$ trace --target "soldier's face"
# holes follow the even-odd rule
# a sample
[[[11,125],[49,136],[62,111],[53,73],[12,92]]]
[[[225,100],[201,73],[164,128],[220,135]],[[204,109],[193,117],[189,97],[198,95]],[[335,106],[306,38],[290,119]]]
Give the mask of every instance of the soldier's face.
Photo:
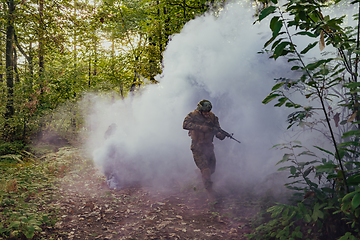
[[[203,116],[207,118],[210,114],[209,112],[203,111]]]

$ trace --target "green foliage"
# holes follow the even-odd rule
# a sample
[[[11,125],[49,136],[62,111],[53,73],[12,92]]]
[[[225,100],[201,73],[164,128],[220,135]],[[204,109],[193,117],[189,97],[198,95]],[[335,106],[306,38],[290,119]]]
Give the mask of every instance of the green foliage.
[[[63,177],[73,163],[78,160],[78,149],[61,148],[56,155],[52,153],[45,155],[38,159],[35,158],[30,161],[28,160],[21,163],[13,163],[6,166],[0,166],[0,210],[1,214],[0,219],[0,238],[11,238],[18,239],[22,238],[31,239],[48,227],[53,227],[57,221],[57,213],[58,209],[50,203],[56,198],[57,178]]]
[[[22,141],[16,141],[12,142],[5,142],[0,144],[0,156],[8,154],[20,154],[23,149],[24,149],[25,145]]]
[[[275,146],[286,151],[283,157],[277,164],[286,166],[279,167],[279,171],[289,171],[289,177],[292,181],[284,185],[294,191],[293,204],[285,205],[278,204],[268,209],[273,219],[257,228],[258,234],[251,237],[261,239],[315,239],[319,236],[325,236],[337,237],[341,239],[354,239],[359,237],[360,192],[359,146],[360,138],[359,130],[360,116],[358,112],[359,104],[358,63],[359,43],[357,27],[344,26],[345,16],[336,17],[324,16],[322,10],[332,4],[321,1],[294,1],[290,0],[281,6],[276,3],[263,9],[259,15],[258,21],[271,17],[270,23],[271,37],[264,45],[271,58],[276,59],[282,56],[288,60],[291,70],[299,76],[297,79],[278,79],[270,94],[263,100],[264,105],[277,99],[276,107],[284,106],[295,110],[288,117],[289,129],[297,126],[305,129],[314,129],[322,133],[333,144],[333,150],[315,146],[313,151],[306,148],[299,142],[292,142]],[[321,51],[330,45],[337,49],[337,56],[329,57],[326,53],[319,59],[307,59],[306,55],[314,50],[317,45]],[[299,49],[292,39],[301,36],[303,42],[306,37],[309,42],[306,47]],[[291,97],[293,92],[299,92],[305,101],[294,102]],[[339,226],[336,235],[328,230],[335,225]],[[327,157],[319,158],[320,154]],[[302,233],[297,236],[297,230]]]
[[[3,4],[3,10],[0,14],[2,19],[12,19],[11,23],[16,31],[13,33],[14,43],[13,59],[14,71],[10,71],[12,77],[5,81],[5,67],[0,67],[1,80],[0,89],[0,140],[11,142],[16,140],[20,140],[27,143],[40,132],[47,129],[52,123],[49,117],[56,108],[76,102],[89,92],[116,93],[122,98],[141,85],[151,83],[156,83],[155,76],[161,73],[162,59],[162,54],[171,36],[180,32],[185,23],[210,9],[215,10],[222,7],[223,1],[196,1],[192,0],[180,1],[147,1],[136,0],[74,1],[60,0],[55,2],[48,0],[39,1],[30,0],[26,1],[8,1],[14,4],[15,9],[10,17],[9,5]],[[1,21],[0,26],[4,31],[0,33],[0,58],[5,59],[6,21]],[[74,132],[79,132],[83,120],[78,115],[73,121]],[[10,108],[14,110],[12,114],[8,113]],[[24,58],[23,62],[17,61]]]
[[[271,207],[266,211],[272,215],[270,216],[274,219],[265,224],[263,224],[256,228],[256,230],[261,236],[260,238],[254,234],[249,235],[250,239],[312,239],[317,239],[317,235],[319,234],[316,230],[317,228],[315,224],[318,219],[324,219],[324,214],[320,209],[324,208],[325,204],[321,205],[316,204],[315,206],[311,207],[307,206],[303,203],[299,203],[295,206],[283,204],[278,204]],[[305,222],[304,224],[300,223],[301,221]]]

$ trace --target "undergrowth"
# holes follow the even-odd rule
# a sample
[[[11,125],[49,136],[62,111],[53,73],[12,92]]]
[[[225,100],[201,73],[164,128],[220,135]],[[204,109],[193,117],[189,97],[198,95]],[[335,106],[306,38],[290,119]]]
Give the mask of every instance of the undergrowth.
[[[360,1],[348,1],[290,0],[284,1],[273,0],[259,13],[257,23],[271,16],[270,25],[272,36],[264,45],[263,51],[275,60],[281,57],[289,63],[288,67],[292,72],[291,77],[281,77],[276,79],[270,93],[262,102],[266,104],[276,99],[275,107],[285,107],[293,110],[287,117],[288,129],[299,129],[299,135],[293,134],[293,141],[275,146],[286,153],[278,163],[283,166],[278,171],[288,171],[290,182],[284,185],[295,192],[291,204],[277,204],[267,209],[268,219],[255,227],[257,232],[249,236],[252,239],[317,239],[336,240],[359,239],[360,218],[360,124],[359,103],[360,99],[359,66],[360,42]],[[350,7],[343,13],[337,13],[336,8]],[[300,136],[308,141],[303,145],[297,140]],[[308,45],[296,45],[297,42],[308,43]],[[318,46],[320,51],[315,51]]]
[[[52,228],[58,220],[57,215],[58,209],[54,206],[50,204],[56,197],[56,191],[58,187],[57,180],[65,175],[69,169],[71,165],[81,160],[79,157],[78,149],[66,148],[62,148],[56,153],[49,153],[38,158],[30,153],[22,151],[16,152],[16,158],[8,154],[1,156],[0,161],[0,213],[0,239],[44,239],[41,233],[47,228]]]

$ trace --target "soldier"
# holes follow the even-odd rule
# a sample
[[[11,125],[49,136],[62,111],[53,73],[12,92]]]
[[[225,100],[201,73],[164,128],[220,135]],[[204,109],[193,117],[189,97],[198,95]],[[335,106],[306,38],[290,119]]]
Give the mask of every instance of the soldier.
[[[113,123],[110,125],[109,126],[104,135],[105,140],[109,138],[109,137],[113,135],[116,130],[117,126],[115,123]]]
[[[210,111],[212,108],[210,101],[206,100],[202,100],[197,104],[197,109],[189,113],[185,118],[183,124],[183,129],[189,130],[189,136],[192,138],[191,149],[195,163],[200,170],[202,175],[204,186],[208,193],[210,198],[214,201],[214,196],[213,194],[211,176],[215,171],[216,164],[216,160],[214,152],[213,140],[214,136],[222,140],[227,136],[218,131],[220,128],[218,118]]]

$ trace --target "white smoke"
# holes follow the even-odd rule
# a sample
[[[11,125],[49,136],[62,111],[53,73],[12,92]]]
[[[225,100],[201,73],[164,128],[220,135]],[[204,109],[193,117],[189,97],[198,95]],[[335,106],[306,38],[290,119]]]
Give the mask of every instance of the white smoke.
[[[262,101],[268,94],[275,83],[274,79],[291,74],[288,64],[280,59],[273,61],[264,54],[257,54],[270,37],[269,25],[266,21],[254,24],[254,10],[249,3],[242,1],[227,4],[217,17],[211,14],[199,17],[185,25],[181,33],[173,36],[164,53],[164,66],[163,73],[157,77],[159,84],[146,86],[139,92],[122,100],[112,102],[96,97],[94,107],[89,119],[92,131],[88,145],[93,154],[94,162],[105,171],[114,171],[116,176],[111,184],[121,184],[138,182],[154,186],[183,184],[194,176],[197,169],[190,150],[191,141],[186,131],[182,129],[182,123],[186,115],[195,108],[200,99],[209,99],[212,103],[214,112],[219,118],[221,127],[242,142],[240,144],[228,138],[223,141],[214,140],[217,168],[214,175],[215,186],[223,186],[229,182],[244,185],[259,183],[267,176],[276,171],[275,163],[281,159],[280,153],[270,149],[273,145],[283,141],[283,133],[286,128],[286,118],[288,113],[282,108],[274,108],[273,104],[263,105]],[[104,134],[111,123],[116,123],[117,129],[113,135],[105,141]]]

